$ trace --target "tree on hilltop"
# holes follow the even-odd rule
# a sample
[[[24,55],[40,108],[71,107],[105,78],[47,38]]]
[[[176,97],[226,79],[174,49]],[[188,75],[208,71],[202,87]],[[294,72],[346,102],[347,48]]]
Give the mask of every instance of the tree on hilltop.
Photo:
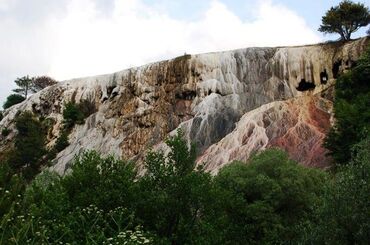
[[[359,28],[367,26],[370,22],[370,12],[368,7],[361,3],[355,3],[349,0],[344,0],[337,5],[339,6],[331,7],[322,18],[322,23],[318,31],[325,33],[337,33],[341,36],[341,40],[351,40],[351,34],[357,31]]]

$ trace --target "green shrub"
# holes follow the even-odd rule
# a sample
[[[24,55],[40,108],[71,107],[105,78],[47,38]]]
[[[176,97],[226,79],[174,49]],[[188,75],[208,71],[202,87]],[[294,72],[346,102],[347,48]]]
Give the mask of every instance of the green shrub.
[[[15,121],[15,125],[18,132],[14,140],[14,149],[9,155],[9,163],[11,167],[17,171],[21,171],[24,173],[24,177],[29,180],[33,178],[34,175],[38,173],[39,169],[42,164],[41,160],[43,155],[46,154],[45,143],[46,134],[39,120],[34,117],[32,113],[26,111],[16,117]]]
[[[92,102],[85,100],[84,100],[79,104],[77,104],[72,102],[68,102],[65,106],[65,107],[63,111],[64,124],[66,128],[72,128],[76,124],[83,124],[85,119],[92,114],[96,112],[96,110],[95,106]]]
[[[25,99],[26,98],[21,95],[17,94],[12,94],[8,96],[4,104],[3,103],[3,108],[6,109],[7,109],[16,104],[18,104],[24,101]]]
[[[2,129],[1,134],[3,137],[7,137],[11,132],[11,130],[7,128],[3,128],[5,129]]]
[[[69,132],[66,130],[62,130],[59,136],[56,141],[54,148],[57,152],[59,152],[65,149],[69,144],[68,138]]]
[[[347,166],[339,167],[338,172],[325,188],[325,198],[323,204],[317,207],[315,220],[307,225],[305,233],[305,239],[303,242],[307,244],[318,244],[325,240],[327,244],[367,244],[370,239],[370,200],[369,196],[370,190],[370,136],[355,146],[353,151],[358,153],[354,155],[354,159]]]
[[[63,178],[62,183],[68,195],[74,206],[86,207],[91,204],[95,204],[98,208],[106,210],[112,209],[132,200],[133,190],[135,185],[133,184],[136,174],[133,164],[131,163],[120,161],[111,156],[103,158],[96,152],[92,151],[84,154],[76,158],[72,167],[72,174],[68,175]],[[92,193],[97,193],[93,195]]]
[[[76,124],[83,124],[85,119],[84,115],[81,110],[80,112],[78,105],[74,103],[70,102],[66,104],[64,109],[63,112],[64,124],[66,128],[71,128]]]
[[[352,147],[370,134],[370,87],[369,83],[370,75],[370,46],[358,62],[357,66],[347,73],[341,76],[337,81],[335,87],[335,91],[334,112],[336,120],[334,126],[329,133],[325,141],[325,147],[330,150],[330,154],[334,159],[338,165],[347,164],[351,161],[351,151]]]
[[[251,158],[247,164],[239,162],[232,163],[232,164],[223,168],[215,178],[215,183],[221,191],[219,195],[222,199],[218,208],[218,214],[214,222],[219,228],[219,232],[225,233],[223,244],[276,244],[283,243],[287,241],[293,241],[299,237],[299,225],[312,211],[312,207],[319,201],[322,190],[322,186],[326,179],[324,173],[318,170],[308,169],[289,159],[286,153],[280,150],[274,149],[270,149],[258,154]]]
[[[168,139],[166,142],[170,149],[168,156],[161,152],[149,152],[146,157],[145,164],[147,172],[139,181],[140,188],[139,195],[136,205],[136,213],[138,218],[143,221],[143,226],[154,232],[160,237],[162,242],[168,242],[168,244],[212,244],[212,229],[210,224],[203,223],[202,217],[207,213],[211,203],[216,199],[212,198],[211,176],[201,170],[197,171],[194,170],[196,157],[194,144],[189,148],[183,137],[183,133],[179,131],[177,136]]]
[[[138,192],[134,189],[136,173],[131,164],[116,160],[112,157],[103,158],[95,152],[87,152],[76,158],[70,174],[62,177],[47,171],[36,177],[24,195],[23,201],[20,201],[21,208],[20,212],[10,209],[2,219],[0,229],[0,244],[14,243],[19,244],[52,244],[56,243],[85,244],[109,244],[113,242],[127,242],[127,244],[152,244],[155,236],[147,232],[135,221],[135,217],[130,208],[133,194]]]
[[[0,122],[2,120],[4,116],[3,117],[3,113],[4,112],[0,111]]]

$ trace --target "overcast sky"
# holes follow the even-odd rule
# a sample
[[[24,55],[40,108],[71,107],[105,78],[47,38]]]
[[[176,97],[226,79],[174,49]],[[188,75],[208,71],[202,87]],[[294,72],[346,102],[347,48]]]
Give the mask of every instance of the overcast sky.
[[[330,39],[336,39],[336,36],[324,36],[316,31],[323,15],[331,6],[339,4],[340,0],[191,0],[0,0],[0,106],[15,84],[12,82],[18,77],[25,76],[48,75],[58,80],[115,72],[130,67],[170,58],[187,53],[191,54],[255,46],[292,45],[314,43]],[[354,37],[365,35],[365,28]],[[369,6],[370,0],[362,1]]]

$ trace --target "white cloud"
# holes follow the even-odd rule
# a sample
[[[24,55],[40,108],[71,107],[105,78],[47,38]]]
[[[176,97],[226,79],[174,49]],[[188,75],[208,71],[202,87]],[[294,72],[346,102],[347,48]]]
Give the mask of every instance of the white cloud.
[[[273,4],[269,1],[261,1],[255,13],[256,19],[252,22],[244,22],[219,1],[213,1],[208,9],[199,20],[190,22],[181,21],[171,18],[165,13],[146,5],[141,0],[116,0],[114,10],[111,16],[103,16],[99,15],[92,1],[85,0],[77,2],[72,2],[68,9],[68,13],[65,19],[59,23],[59,41],[57,45],[57,52],[52,61],[51,73],[60,78],[67,78],[84,75],[106,73],[136,65],[141,65],[146,63],[187,53],[194,53],[214,51],[252,46],[265,46],[305,44],[320,41],[319,37],[306,25],[304,20],[292,11],[283,6]]]
[[[306,25],[305,21],[295,13],[284,6],[275,4],[270,1],[259,1],[253,15],[253,21],[243,21],[222,3],[218,1],[213,1],[199,19],[191,21],[178,20],[168,15],[163,8],[158,8],[147,5],[141,0],[114,0],[113,10],[106,14],[102,14],[96,4],[96,0],[82,0],[76,1],[70,0],[64,12],[55,16],[50,14],[40,25],[29,28],[24,28],[11,20],[7,23],[0,24],[0,30],[2,34],[12,28],[16,34],[10,30],[10,37],[5,39],[4,44],[0,46],[0,66],[4,65],[3,69],[0,68],[0,73],[7,73],[6,67],[13,74],[17,70],[19,76],[26,74],[43,73],[49,74],[57,79],[64,79],[112,72],[133,66],[142,65],[146,63],[169,58],[187,53],[198,53],[231,49],[253,46],[294,45],[312,43],[320,41],[320,37]],[[16,39],[21,37],[20,29],[33,38],[26,40]],[[0,0],[0,4],[10,1]]]

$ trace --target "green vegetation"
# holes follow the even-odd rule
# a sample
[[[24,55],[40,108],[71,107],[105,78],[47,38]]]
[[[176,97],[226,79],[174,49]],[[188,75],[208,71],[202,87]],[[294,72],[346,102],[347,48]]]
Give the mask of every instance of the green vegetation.
[[[37,92],[49,86],[51,86],[58,83],[57,82],[57,81],[50,77],[46,76],[38,76],[40,77],[36,77],[32,78],[32,84],[31,88],[32,92],[36,93]]]
[[[53,85],[57,83],[53,78],[47,76],[31,77],[27,75],[16,79],[14,82],[15,82],[18,88],[14,89],[13,92],[14,92],[25,98],[27,98],[30,93],[35,93],[49,86]]]
[[[7,169],[0,174],[5,199],[1,203],[3,211],[0,222],[1,243],[11,242],[21,244],[59,243],[84,244],[107,244],[113,241],[127,241],[138,245],[138,238],[142,243],[161,244],[216,244],[277,243],[288,239],[292,241],[298,240],[301,235],[300,223],[310,220],[315,205],[321,200],[323,184],[326,180],[325,174],[318,170],[307,169],[288,159],[286,154],[278,150],[270,150],[253,157],[248,164],[234,163],[223,169],[215,178],[199,169],[195,170],[195,146],[188,147],[180,131],[177,136],[166,140],[171,152],[167,156],[162,152],[150,151],[146,157],[145,164],[147,171],[139,178],[133,163],[117,160],[113,157],[102,157],[95,152],[87,152],[76,158],[72,167],[72,172],[62,177],[46,171],[40,175],[27,186],[20,175],[9,176]]]
[[[223,198],[220,210],[217,214],[217,219],[214,223],[219,227],[219,231],[226,233],[221,244],[270,244],[283,243],[287,241],[292,241],[300,235],[299,226],[304,221],[312,214],[312,207],[318,204],[323,191],[322,186],[326,180],[326,176],[321,170],[309,169],[304,167],[289,159],[286,153],[276,149],[272,149],[254,156],[250,160],[248,164],[237,162],[231,164],[222,169],[215,179],[216,185],[222,190],[219,198]]]
[[[3,105],[3,109],[5,109],[9,108],[14,105],[17,104],[18,104],[22,102],[25,100],[25,97],[22,96],[17,94],[12,94],[8,96],[5,103]]]
[[[338,165],[349,163],[351,156],[351,150],[353,146],[369,135],[370,131],[370,88],[369,84],[370,76],[370,47],[358,62],[357,66],[347,73],[342,75],[337,81],[335,89],[335,96],[334,109],[336,121],[334,126],[326,138],[325,146],[330,150],[332,156]]]
[[[212,197],[212,191],[211,176],[205,173],[200,169],[194,172],[196,155],[194,146],[188,147],[186,142],[182,137],[182,133],[180,130],[178,135],[166,141],[167,144],[171,150],[167,157],[161,152],[149,152],[146,158],[145,163],[147,171],[138,183],[139,189],[135,209],[138,219],[143,221],[143,226],[156,234],[160,238],[161,244],[212,244],[213,233],[210,225],[203,221],[203,216],[207,213],[211,207],[211,203],[216,199]]]
[[[58,138],[56,142],[54,147],[57,152],[59,152],[65,149],[69,144],[68,138],[69,132],[65,130],[62,130],[61,133]]]
[[[29,93],[31,90],[33,79],[31,78],[28,75],[23,77],[18,78],[14,81],[18,87],[12,91],[20,95],[25,98],[27,98]]]
[[[180,130],[177,136],[170,138],[166,142],[170,150],[168,154],[158,151],[149,151],[145,160],[146,172],[139,176],[134,163],[118,160],[111,156],[102,158],[97,152],[88,152],[76,157],[69,173],[62,177],[47,171],[38,176],[29,184],[23,180],[26,172],[16,172],[6,163],[0,165],[0,180],[2,197],[0,201],[0,244],[47,244],[52,243],[69,244],[113,244],[113,242],[132,244],[280,244],[288,241],[293,244],[315,244],[327,241],[332,244],[362,244],[369,239],[369,225],[370,157],[369,153],[370,139],[366,140],[355,146],[356,156],[347,167],[343,167],[334,177],[322,171],[304,167],[289,159],[286,153],[276,149],[267,150],[252,157],[247,163],[235,162],[220,170],[219,174],[213,177],[199,168],[195,170],[195,147],[187,145]],[[18,123],[20,129],[25,117],[31,118],[26,114]]]
[[[348,165],[341,167],[335,177],[324,186],[325,194],[321,205],[316,208],[314,218],[311,223],[306,226],[304,243],[309,244],[320,244],[323,240],[330,244],[367,244],[370,239],[370,200],[369,196],[370,190],[370,137],[362,141],[354,147],[355,152],[357,153]]]
[[[65,104],[65,107],[63,111],[64,124],[65,128],[69,129],[73,128],[76,124],[83,124],[85,119],[96,111],[96,107],[95,107],[94,103],[87,100],[84,100],[80,102],[82,103],[77,104],[73,102],[69,102]]]
[[[39,171],[42,163],[42,156],[46,153],[45,144],[45,133],[41,123],[31,112],[24,112],[17,117],[15,122],[16,128],[18,132],[16,135],[14,142],[14,149],[9,153],[7,162],[8,161],[9,165],[14,171],[18,172],[22,172],[27,180],[31,180]]]
[[[76,124],[83,124],[86,118],[92,114],[96,112],[96,108],[93,102],[87,100],[83,100],[78,104],[71,102],[66,103],[65,107],[63,111],[63,117],[64,119],[62,128],[58,138],[52,151],[54,154],[63,150],[69,145],[68,137],[71,131]]]
[[[69,145],[68,136],[75,125],[84,123],[85,119],[96,111],[94,103],[86,100],[78,104],[72,102],[66,103],[63,112],[64,122],[53,149],[46,149],[46,138],[55,121],[45,118],[37,118],[30,112],[24,112],[16,116],[15,123],[17,133],[14,140],[14,148],[0,161],[0,244],[224,244],[367,244],[370,239],[370,95],[370,48],[359,61],[354,69],[339,78],[336,85],[334,106],[336,121],[326,140],[326,145],[337,164],[334,172],[307,168],[290,159],[282,150],[270,149],[255,155],[246,163],[234,162],[221,169],[215,177],[203,170],[202,166],[196,166],[196,150],[194,145],[188,145],[181,130],[177,135],[166,140],[168,152],[150,150],[145,157],[144,164],[139,166],[132,162],[117,159],[112,156],[103,157],[93,150],[76,156],[64,177],[41,168]],[[359,28],[369,11],[363,5],[344,0],[340,5],[329,10],[320,29],[326,33],[338,32],[344,41],[350,39],[351,33]],[[31,78],[24,77],[15,80],[19,88],[15,91],[21,95],[10,95],[4,109],[24,100],[28,94],[56,82],[48,77]],[[4,127],[1,132],[3,138],[11,132]]]
[[[349,0],[345,0],[340,2],[338,6],[332,7],[326,13],[322,18],[322,24],[319,29],[320,32],[329,33],[338,33],[341,37],[342,40],[351,40],[351,34],[357,31],[359,28],[367,26],[370,22],[370,13],[368,8],[363,4],[359,3],[355,3]]]
[[[1,131],[1,135],[4,137],[6,137],[10,134],[11,130],[7,128],[3,128]]]

